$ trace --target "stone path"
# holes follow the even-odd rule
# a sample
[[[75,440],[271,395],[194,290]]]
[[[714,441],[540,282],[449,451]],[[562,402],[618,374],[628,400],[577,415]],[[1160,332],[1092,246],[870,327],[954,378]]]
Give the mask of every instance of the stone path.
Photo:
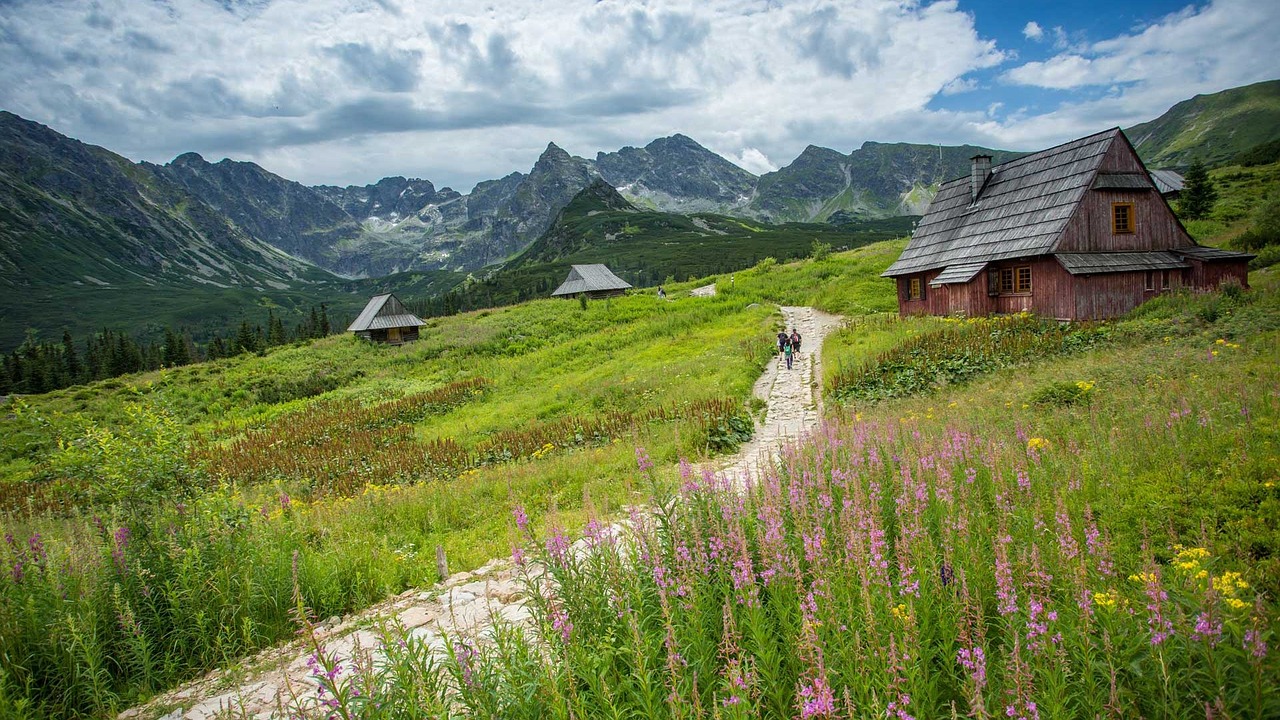
[[[531,617],[517,570],[508,559],[493,560],[475,571],[458,573],[430,589],[413,589],[344,619],[334,618],[317,626],[317,636],[328,652],[344,659],[378,647],[376,629],[380,620],[398,625],[445,653],[445,636],[482,636],[496,617],[518,625],[527,623]],[[205,720],[277,717],[277,710],[290,704],[290,687],[301,697],[313,697],[315,685],[307,661],[311,653],[299,640],[264,651],[232,668],[213,671],[204,677],[120,714],[121,719]],[[767,401],[765,420],[757,425],[754,439],[716,468],[739,482],[778,456],[784,444],[818,425],[821,414],[821,368],[818,352],[826,335],[838,327],[841,319],[806,307],[782,307],[787,330],[799,329],[803,350],[788,370],[780,356],[773,359],[754,387],[755,395]]]

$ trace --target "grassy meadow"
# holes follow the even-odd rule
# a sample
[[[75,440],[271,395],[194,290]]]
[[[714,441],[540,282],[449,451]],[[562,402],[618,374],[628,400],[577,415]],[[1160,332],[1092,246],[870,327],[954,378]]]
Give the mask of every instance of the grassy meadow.
[[[936,358],[973,350],[973,334],[1002,333],[1029,352],[1016,367],[995,366],[899,395],[847,396],[818,434],[786,450],[779,465],[743,493],[682,463],[674,490],[661,483],[662,471],[641,454],[630,470],[635,487],[654,487],[653,515],[632,514],[633,532],[616,536],[590,520],[580,536],[516,509],[508,523],[525,557],[538,557],[550,571],[527,579],[538,622],[534,638],[501,627],[491,643],[453,637],[449,658],[436,662],[421,641],[385,629],[387,663],[343,665],[315,645],[319,690],[291,708],[299,717],[380,717],[927,718],[1270,718],[1279,713],[1276,594],[1280,591],[1280,367],[1280,297],[1273,277],[1259,274],[1254,292],[1166,296],[1077,345],[1052,338],[1024,318],[956,324],[945,320],[866,320],[830,338],[828,351],[864,350],[869,374],[898,372],[897,350],[921,338]],[[567,550],[579,536],[586,540],[585,554]]]
[[[814,262],[780,265],[769,261],[726,282],[713,299],[687,296],[697,282],[669,286],[670,302],[648,291],[587,305],[554,299],[432,320],[419,342],[399,347],[374,346],[340,337],[12,400],[0,421],[0,500],[5,512],[0,559],[6,570],[0,626],[0,715],[98,716],[126,706],[174,683],[293,635],[292,590],[295,579],[310,608],[323,618],[356,610],[411,586],[435,582],[434,548],[444,546],[453,571],[472,568],[511,549],[510,509],[519,504],[535,519],[570,528],[650,497],[649,481],[634,478],[635,448],[640,444],[663,467],[731,449],[746,436],[750,389],[770,356],[779,318],[773,303],[817,303],[846,313],[892,308],[892,290],[874,278],[901,248],[900,240]]]
[[[670,302],[648,291],[590,304],[545,300],[431,320],[420,342],[393,349],[339,337],[9,401],[0,420],[0,572],[0,717],[104,717],[184,680],[296,635],[298,595],[312,619],[350,613],[409,587],[435,582],[434,547],[443,545],[455,572],[507,554],[542,558],[551,573],[527,578],[538,626],[532,638],[503,627],[491,644],[452,637],[448,659],[387,627],[384,663],[340,667],[317,644],[313,660],[323,690],[292,709],[297,717],[1036,717],[1265,718],[1280,714],[1275,640],[1280,571],[1280,367],[1280,283],[1271,269],[1253,273],[1254,290],[1161,297],[1120,321],[1067,329],[1027,317],[969,321],[896,317],[892,285],[877,275],[902,251],[901,239],[785,265],[767,259],[748,271],[667,286]],[[752,412],[751,387],[771,355],[779,305],[811,305],[850,319],[823,347],[828,423],[742,495],[686,463],[735,448]],[[648,504],[653,515],[633,514],[636,534],[619,539],[601,531],[603,521]],[[715,298],[691,298],[689,289],[714,280]],[[581,557],[566,550],[581,535],[592,549]]]

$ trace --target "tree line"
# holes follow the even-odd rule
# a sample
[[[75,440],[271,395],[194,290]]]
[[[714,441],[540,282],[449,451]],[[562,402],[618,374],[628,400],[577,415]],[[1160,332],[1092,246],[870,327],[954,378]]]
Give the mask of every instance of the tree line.
[[[286,327],[282,318],[269,309],[265,325],[242,321],[237,330],[224,337],[216,332],[204,345],[197,344],[186,329],[164,328],[162,340],[143,340],[121,331],[104,328],[78,342],[65,330],[60,341],[41,341],[35,330],[29,330],[23,343],[0,360],[0,395],[40,393],[127,374],[262,351],[270,347],[327,336],[332,332],[326,304],[318,307],[312,306],[308,315],[291,329]]]

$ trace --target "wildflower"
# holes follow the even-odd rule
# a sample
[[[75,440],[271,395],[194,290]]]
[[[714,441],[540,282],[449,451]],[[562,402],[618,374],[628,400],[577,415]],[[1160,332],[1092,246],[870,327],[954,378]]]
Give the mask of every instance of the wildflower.
[[[123,570],[124,566],[125,550],[128,544],[131,533],[130,529],[126,526],[121,526],[114,532],[113,541],[112,556],[117,566]]]
[[[551,536],[546,542],[546,549],[551,558],[557,565],[564,566],[566,562],[569,545],[568,540],[562,530],[555,528],[552,532]]]
[[[1093,603],[1102,608],[1111,609],[1115,607],[1119,600],[1119,595],[1113,590],[1109,591],[1093,593]]]
[[[512,559],[515,565],[519,567],[524,567],[525,563],[525,557],[524,550],[518,545],[513,545],[512,550]]]
[[[561,638],[564,643],[569,643],[572,631],[574,626],[567,613],[562,606],[557,605],[552,607],[550,615],[553,629],[558,632]]]
[[[801,706],[801,718],[828,717],[834,713],[834,695],[824,676],[819,675],[804,685],[798,692]]]
[[[513,515],[518,528],[522,533],[529,534],[529,519],[522,505],[516,505],[513,509]]]
[[[1243,646],[1245,650],[1249,652],[1254,659],[1258,661],[1265,659],[1268,649],[1267,644],[1263,638],[1261,632],[1256,628],[1252,628],[1245,631],[1243,639]]]
[[[971,648],[962,648],[957,655],[957,662],[967,670],[976,687],[981,688],[985,686],[986,674],[986,662],[983,647],[973,647]]]
[[[645,473],[650,471],[655,467],[644,448],[638,447],[635,450],[635,454],[638,468],[641,473]]]
[[[1235,598],[1240,590],[1244,590],[1250,587],[1248,583],[1244,581],[1240,573],[1232,571],[1227,571],[1212,580],[1212,586],[1214,591],[1226,598]]]
[[[1001,615],[1006,616],[1017,611],[1017,595],[1013,584],[1011,567],[1008,558],[1007,545],[1012,542],[1012,538],[1006,534],[997,539],[995,575],[997,583],[997,596],[999,600],[998,610]]]
[[[1216,646],[1221,638],[1223,628],[1222,623],[1213,621],[1208,612],[1201,612],[1197,617],[1195,626],[1192,635],[1196,640],[1205,640],[1212,647]]]

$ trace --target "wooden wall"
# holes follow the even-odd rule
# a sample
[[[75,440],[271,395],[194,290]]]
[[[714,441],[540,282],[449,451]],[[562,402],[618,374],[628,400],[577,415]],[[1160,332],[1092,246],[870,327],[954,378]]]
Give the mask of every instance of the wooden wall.
[[[1166,201],[1154,188],[1148,191],[1120,190],[1086,190],[1082,199],[1056,247],[1056,252],[1109,252],[1166,250],[1194,245],[1193,241],[1179,222]],[[1113,142],[1102,162],[1099,172],[1145,174],[1146,170],[1126,142]],[[1112,232],[1112,204],[1116,202],[1132,202],[1134,207],[1135,233],[1117,234]]]
[[[1192,259],[1187,259],[1193,267],[1190,271],[1190,282],[1193,287],[1199,290],[1211,290],[1216,289],[1224,282],[1233,281],[1248,289],[1248,261],[1212,262],[1208,263]]]

